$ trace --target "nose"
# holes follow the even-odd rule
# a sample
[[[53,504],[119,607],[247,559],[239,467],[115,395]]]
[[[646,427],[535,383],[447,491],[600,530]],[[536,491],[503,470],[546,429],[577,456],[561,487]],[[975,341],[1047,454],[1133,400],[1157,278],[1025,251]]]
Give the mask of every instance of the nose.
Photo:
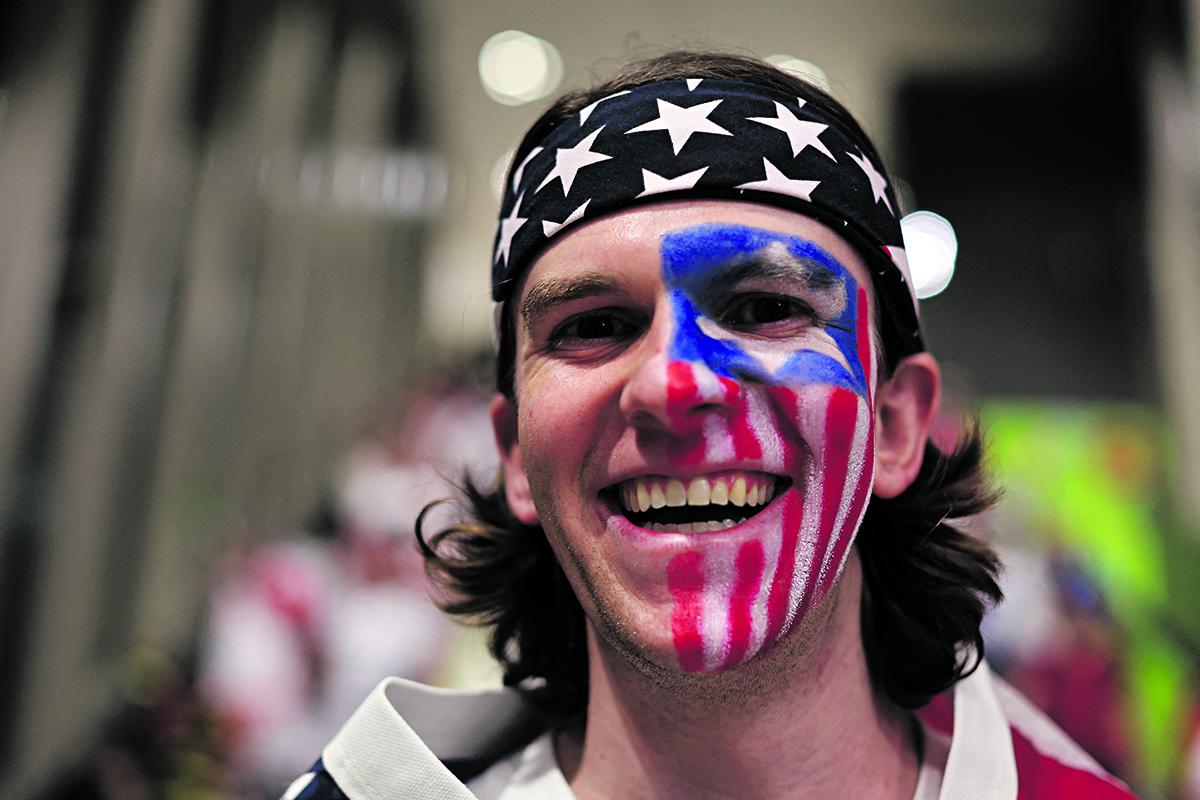
[[[655,328],[644,344],[645,352],[620,393],[620,409],[629,421],[639,427],[660,429],[674,433],[689,433],[700,429],[709,415],[728,413],[738,401],[742,389],[736,381],[719,376],[702,360],[681,358],[673,354],[674,337],[673,324],[668,320],[656,320]]]

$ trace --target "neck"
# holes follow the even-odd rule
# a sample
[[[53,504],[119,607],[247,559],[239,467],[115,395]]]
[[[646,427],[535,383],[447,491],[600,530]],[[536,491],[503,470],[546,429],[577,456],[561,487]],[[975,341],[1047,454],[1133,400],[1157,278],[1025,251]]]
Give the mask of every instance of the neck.
[[[738,669],[718,675],[683,675],[632,664],[589,629],[590,690],[586,728],[558,737],[559,762],[577,798],[782,798],[857,796],[910,799],[915,788],[918,766],[909,716],[874,695],[869,682],[860,631],[861,568],[855,552],[835,589],[775,648]]]

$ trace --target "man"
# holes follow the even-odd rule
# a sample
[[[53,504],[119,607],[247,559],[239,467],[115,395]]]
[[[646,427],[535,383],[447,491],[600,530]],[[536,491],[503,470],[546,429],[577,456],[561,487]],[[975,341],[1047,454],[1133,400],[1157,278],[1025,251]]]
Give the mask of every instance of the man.
[[[517,151],[506,186],[492,267],[500,347],[493,421],[504,468],[494,493],[467,486],[474,519],[433,536],[425,545],[427,566],[447,592],[446,609],[493,625],[492,647],[514,692],[452,697],[398,681],[384,682],[290,792],[291,796],[518,798],[1127,797],[1127,791],[983,666],[979,624],[987,600],[1000,599],[992,551],[945,522],[990,506],[977,431],[948,455],[927,440],[941,388],[937,363],[924,349],[902,245],[897,203],[874,148],[847,112],[823,92],[752,58],[678,52],[639,64],[595,89],[562,97],[533,126]]]

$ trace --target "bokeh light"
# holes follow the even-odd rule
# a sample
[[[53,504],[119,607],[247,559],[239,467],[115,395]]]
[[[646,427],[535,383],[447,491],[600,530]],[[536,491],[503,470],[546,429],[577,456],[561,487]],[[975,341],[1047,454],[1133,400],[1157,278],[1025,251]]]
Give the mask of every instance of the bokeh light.
[[[504,105],[516,106],[542,98],[557,88],[562,78],[562,63],[557,48],[549,42],[522,31],[507,30],[492,35],[481,47],[478,60],[480,79],[485,90],[492,99]]]
[[[953,227],[944,217],[929,211],[918,211],[905,216],[901,223],[905,247],[914,287],[918,298],[923,299],[935,296],[944,291],[953,277],[957,252],[957,240]]]
[[[827,74],[822,68],[810,61],[787,54],[775,54],[766,57],[766,61],[783,70],[818,86],[827,92],[832,92]]]

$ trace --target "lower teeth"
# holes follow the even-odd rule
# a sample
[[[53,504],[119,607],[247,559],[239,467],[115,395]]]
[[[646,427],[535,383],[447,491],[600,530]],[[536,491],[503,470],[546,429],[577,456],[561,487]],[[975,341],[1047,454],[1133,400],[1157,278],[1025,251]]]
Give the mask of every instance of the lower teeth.
[[[726,519],[721,521],[713,521],[675,524],[655,523],[647,523],[643,527],[648,530],[655,532],[672,533],[698,533],[722,531],[733,527],[746,521],[745,517],[737,520]]]

